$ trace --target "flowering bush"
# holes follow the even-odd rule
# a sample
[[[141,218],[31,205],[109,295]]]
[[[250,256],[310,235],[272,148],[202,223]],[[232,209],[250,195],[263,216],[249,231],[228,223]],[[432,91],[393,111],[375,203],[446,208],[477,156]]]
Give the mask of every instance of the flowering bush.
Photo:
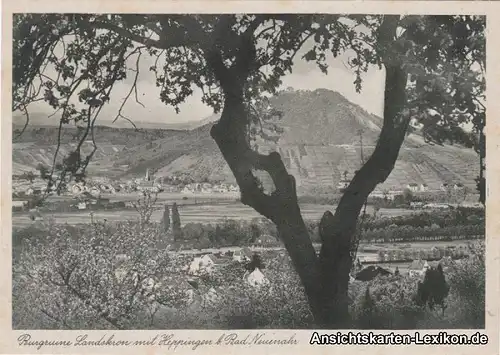
[[[146,312],[152,318],[161,305],[169,307],[183,307],[187,287],[177,273],[176,259],[167,254],[166,249],[157,247],[161,240],[161,230],[157,225],[128,222],[119,224],[113,228],[102,223],[95,223],[85,228],[79,233],[72,233],[64,226],[52,225],[46,238],[26,240],[21,253],[14,263],[13,280],[14,325],[20,328],[47,327],[70,329],[94,329],[113,328],[124,329],[137,322],[137,314]],[[35,314],[38,319],[23,320],[22,316],[30,312]],[[29,309],[22,307],[35,307]]]

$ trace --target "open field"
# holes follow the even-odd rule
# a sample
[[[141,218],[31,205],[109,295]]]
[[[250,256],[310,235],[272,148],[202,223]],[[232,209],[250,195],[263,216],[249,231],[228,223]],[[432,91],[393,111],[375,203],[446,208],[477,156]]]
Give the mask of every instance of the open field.
[[[188,223],[211,223],[224,218],[240,220],[249,220],[263,217],[251,208],[228,198],[222,198],[217,202],[199,199],[194,204],[194,198],[192,197],[187,200],[175,200],[171,194],[158,199],[157,204],[158,209],[153,212],[152,217],[152,221],[160,221],[163,213],[162,205],[167,202],[170,206],[174,201],[178,203],[182,226]],[[83,211],[46,213],[40,212],[46,218],[54,218],[56,223],[64,223],[73,224],[86,223],[90,222],[90,211],[84,209]],[[94,216],[97,220],[120,221],[131,219],[136,220],[138,216],[136,209],[127,209],[121,210],[116,209],[112,210],[102,210],[94,211]],[[316,204],[302,204],[301,208],[304,219],[309,220],[320,220],[323,214],[327,210],[335,211],[336,206],[332,206]],[[28,226],[31,222],[28,213],[13,212],[12,222],[14,227],[21,227]],[[405,215],[414,213],[414,210],[396,209],[381,209],[378,213],[379,216],[390,216]],[[373,208],[368,205],[367,213],[373,213]]]

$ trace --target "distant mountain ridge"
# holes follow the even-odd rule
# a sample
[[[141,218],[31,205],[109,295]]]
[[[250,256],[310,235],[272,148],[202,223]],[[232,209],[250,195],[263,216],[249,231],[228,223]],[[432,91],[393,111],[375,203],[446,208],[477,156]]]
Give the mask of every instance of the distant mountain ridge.
[[[382,125],[382,119],[366,111],[336,92],[324,89],[318,89],[313,91],[282,91],[271,99],[271,105],[284,113],[279,125],[284,129],[277,143],[259,141],[259,150],[263,152],[275,150],[280,153],[289,172],[295,176],[300,192],[311,193],[324,187],[335,188],[346,171],[349,179],[372,153]],[[235,182],[232,174],[209,133],[211,127],[219,116],[213,115],[195,124],[183,130],[141,129],[138,133],[132,129],[98,127],[95,133],[100,152],[90,168],[95,173],[106,173],[124,177],[140,176],[149,168],[157,171],[157,175],[185,175],[197,180],[205,179]],[[440,146],[427,144],[418,134],[409,134],[404,143],[394,170],[384,184],[377,189],[402,189],[409,183],[426,184],[431,188],[438,189],[442,183],[460,183],[473,188],[475,184],[474,179],[478,174],[478,158],[474,150],[456,146]],[[35,130],[28,133],[29,139],[25,138],[14,145],[13,164],[21,170],[33,165],[38,157],[41,145],[56,144],[49,139],[49,131],[39,132]],[[28,144],[32,145],[16,150],[16,144]]]

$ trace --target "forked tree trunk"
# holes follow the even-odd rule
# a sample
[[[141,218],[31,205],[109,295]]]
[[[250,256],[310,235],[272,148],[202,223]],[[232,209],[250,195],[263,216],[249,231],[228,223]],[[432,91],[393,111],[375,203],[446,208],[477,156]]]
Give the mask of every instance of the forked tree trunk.
[[[408,127],[409,117],[403,117],[402,112],[406,99],[405,92],[407,75],[400,62],[392,56],[385,62],[386,76],[383,128],[373,154],[354,177],[341,199],[334,215],[327,211],[320,222],[320,235],[322,239],[322,247],[319,257],[317,257],[299,208],[294,176],[289,175],[279,154],[275,152],[265,155],[251,150],[246,136],[247,132],[248,119],[243,97],[243,87],[251,70],[252,60],[252,42],[242,40],[234,68],[227,68],[223,63],[220,53],[215,50],[206,53],[208,63],[221,85],[225,97],[224,108],[219,122],[212,127],[211,134],[234,175],[241,191],[241,201],[275,223],[280,237],[302,282],[316,323],[318,327],[337,329],[349,326],[348,302],[348,291],[349,277],[352,263],[351,252],[359,214],[366,199],[378,184],[384,181],[393,169]],[[387,16],[381,28],[380,43],[390,44],[395,38],[398,16]],[[271,177],[276,190],[270,195],[263,192],[254,173],[255,169],[266,171]]]

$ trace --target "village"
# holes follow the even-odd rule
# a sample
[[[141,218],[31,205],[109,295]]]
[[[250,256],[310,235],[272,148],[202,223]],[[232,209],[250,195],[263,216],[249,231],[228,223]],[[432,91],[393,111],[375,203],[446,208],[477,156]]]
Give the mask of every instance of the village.
[[[179,193],[186,196],[200,195],[223,195],[229,198],[239,198],[239,189],[236,184],[224,183],[197,182],[189,183],[178,183],[172,185],[171,181],[176,181],[176,178],[155,177],[147,168],[144,177],[131,179],[123,181],[100,177],[87,178],[84,182],[73,182],[68,184],[65,189],[57,195],[71,201],[70,207],[79,210],[84,210],[92,208],[99,208],[114,207],[110,202],[117,196],[121,197],[122,203],[115,205],[119,208],[132,208],[137,195],[146,192],[156,194],[164,192],[169,193]],[[13,202],[13,211],[21,211],[27,208],[32,209],[33,206],[28,206],[28,200],[43,195],[47,192],[47,180],[39,178],[33,173],[26,173],[14,179],[12,188]],[[48,194],[52,196],[56,195],[55,185]]]
[[[234,287],[224,281],[222,286],[217,287],[204,284],[204,279],[228,268],[244,270],[241,277],[243,282],[248,286],[256,289],[273,286],[266,274],[264,258],[268,260],[277,256],[282,257],[286,255],[284,248],[277,248],[270,250],[259,248],[242,247],[235,250],[230,250],[207,253],[202,252],[191,258],[186,258],[187,262],[179,272],[185,279],[187,286],[186,299],[189,304],[198,306],[203,303],[209,303],[217,300],[218,292],[225,288]],[[443,256],[439,253],[429,254],[429,259],[418,258],[404,265],[394,260],[392,264],[383,258],[376,261],[372,258],[361,256],[357,258],[350,274],[350,282],[371,282],[377,278],[392,277],[406,277],[414,279],[416,282],[423,281],[427,271],[441,267],[445,274],[453,267],[461,263],[463,258],[467,258],[467,245],[461,244],[454,248],[453,256]],[[158,286],[161,284],[146,280],[146,287]],[[126,270],[118,269],[117,274],[125,274]],[[182,251],[177,253],[182,256]]]
[[[147,168],[143,177],[124,180],[114,180],[104,177],[95,177],[87,179],[83,182],[71,182],[58,195],[72,200],[71,207],[78,210],[90,209],[92,205],[96,208],[113,207],[110,203],[114,196],[126,197],[124,202],[115,206],[129,208],[133,207],[130,200],[134,200],[137,193],[149,192],[155,194],[164,192],[169,193],[180,193],[187,198],[200,195],[211,196],[222,195],[235,198],[239,198],[239,187],[235,184],[220,182],[188,182],[176,176],[156,176]],[[28,200],[47,193],[47,180],[36,176],[33,171],[13,178],[12,188],[13,200],[13,211],[20,211],[28,207]],[[395,202],[396,198],[404,195],[405,191],[416,195],[425,193],[441,192],[467,195],[467,188],[461,183],[448,184],[443,182],[438,189],[431,190],[427,184],[408,183],[403,189],[394,189],[381,191],[376,189],[370,194],[369,198]],[[434,202],[412,201],[408,204],[411,209],[446,209],[459,204],[450,201]],[[337,185],[338,192],[342,192],[351,181],[344,176]],[[464,198],[460,205],[469,207],[482,208],[482,204],[468,201]],[[55,185],[48,195],[55,195]],[[129,201],[125,200],[129,196]]]

